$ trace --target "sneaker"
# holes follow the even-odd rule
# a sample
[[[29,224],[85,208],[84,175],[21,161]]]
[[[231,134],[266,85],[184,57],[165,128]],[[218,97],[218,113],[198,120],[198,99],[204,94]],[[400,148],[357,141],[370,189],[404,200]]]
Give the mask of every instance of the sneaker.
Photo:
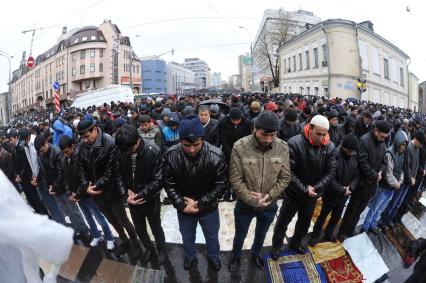
[[[108,240],[107,243],[107,250],[112,251],[115,247],[115,245],[114,240]]]
[[[91,242],[90,241],[90,246],[93,247],[97,247],[101,241],[102,242],[104,240],[103,236],[98,237],[100,238],[93,238]]]

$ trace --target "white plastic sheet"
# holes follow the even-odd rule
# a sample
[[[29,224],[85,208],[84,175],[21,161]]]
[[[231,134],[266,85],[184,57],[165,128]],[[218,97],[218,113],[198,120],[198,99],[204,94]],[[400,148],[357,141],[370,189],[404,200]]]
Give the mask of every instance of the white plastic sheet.
[[[50,273],[46,275],[43,281],[46,283],[56,282],[56,277],[59,271],[60,265],[67,260],[73,243],[73,230],[48,219],[48,217],[35,214],[18,193],[1,170],[0,171],[0,253],[7,256],[0,257],[0,283],[22,282],[22,273],[28,283],[40,283],[38,260],[40,258],[53,264],[54,266]]]
[[[356,236],[346,239],[343,243],[344,249],[348,252],[352,259],[354,263],[358,268],[363,275],[364,279],[366,283],[373,282],[380,278],[385,274],[389,272],[388,268],[373,244],[365,232]]]

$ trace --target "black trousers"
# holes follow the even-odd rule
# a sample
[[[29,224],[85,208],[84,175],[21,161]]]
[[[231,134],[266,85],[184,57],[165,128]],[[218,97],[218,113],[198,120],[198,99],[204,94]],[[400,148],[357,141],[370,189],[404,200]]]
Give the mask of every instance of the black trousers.
[[[34,210],[36,213],[44,215],[48,215],[50,217],[48,210],[47,210],[39,196],[38,191],[37,193],[37,188],[33,186],[30,184],[22,183],[22,188],[27,200],[30,205]]]
[[[354,231],[362,213],[364,211],[373,195],[357,191],[351,195],[349,203],[343,218],[341,226],[339,230],[339,235],[353,235]]]
[[[345,204],[344,202],[343,204],[334,206],[324,203],[323,202],[320,214],[317,219],[314,226],[312,236],[312,238],[319,238],[321,234],[322,228],[325,221],[330,212],[331,212],[331,216],[326,228],[324,237],[330,239],[334,238],[333,237],[333,233],[342,214]]]
[[[134,228],[127,216],[124,205],[121,201],[113,204],[107,205],[100,203],[98,205],[101,211],[107,219],[111,225],[112,225],[119,235],[120,240],[125,241],[129,240],[124,230],[125,228],[129,236],[132,241],[137,241],[137,236]]]
[[[283,198],[283,201],[277,221],[274,228],[274,232],[272,240],[272,244],[274,248],[279,248],[282,246],[288,225],[294,217],[297,212],[298,214],[298,218],[297,220],[294,234],[291,240],[291,244],[296,246],[301,244],[302,241],[308,231],[313,213],[315,208],[316,201],[317,200],[313,198],[295,199],[285,194]]]
[[[145,248],[151,252],[155,253],[155,249],[153,244],[149,236],[147,229],[146,220],[148,220],[149,225],[154,236],[158,251],[165,251],[165,236],[161,224],[160,211],[161,207],[159,197],[155,202],[138,205],[129,205],[131,216],[137,233]]]

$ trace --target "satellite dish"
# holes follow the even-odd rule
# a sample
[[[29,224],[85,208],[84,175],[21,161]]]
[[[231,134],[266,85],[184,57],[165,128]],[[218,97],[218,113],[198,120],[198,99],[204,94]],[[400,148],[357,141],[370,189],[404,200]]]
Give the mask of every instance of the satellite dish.
[[[408,12],[410,12],[410,7],[408,5],[406,8],[407,13]]]

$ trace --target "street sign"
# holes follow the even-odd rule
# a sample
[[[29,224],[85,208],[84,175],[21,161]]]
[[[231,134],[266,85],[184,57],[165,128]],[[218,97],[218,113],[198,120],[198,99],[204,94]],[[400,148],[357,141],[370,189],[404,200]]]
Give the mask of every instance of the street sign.
[[[243,64],[246,65],[250,65],[252,64],[252,60],[251,56],[243,56]]]
[[[60,86],[59,82],[55,81],[53,84],[53,89],[55,90],[59,90]]]
[[[31,56],[30,55],[27,61],[27,66],[28,68],[32,68],[33,67],[35,62],[33,57]]]

